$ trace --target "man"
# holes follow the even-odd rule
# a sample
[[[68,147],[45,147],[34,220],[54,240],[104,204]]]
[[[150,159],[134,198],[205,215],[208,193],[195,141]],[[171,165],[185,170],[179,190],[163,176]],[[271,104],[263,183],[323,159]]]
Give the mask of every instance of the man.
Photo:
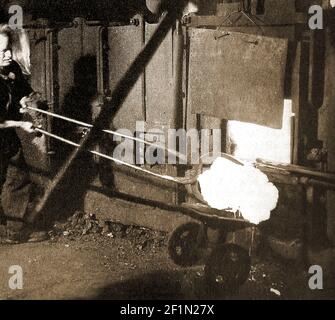
[[[26,168],[20,140],[16,132],[16,128],[30,134],[34,133],[34,128],[31,122],[22,121],[22,115],[19,110],[25,106],[28,97],[33,91],[23,75],[19,64],[13,60],[12,49],[13,40],[12,31],[8,25],[0,24],[0,174],[1,210],[0,214],[3,227],[2,230],[5,230],[5,240],[9,243],[15,243],[29,239],[30,234],[25,227],[24,218],[29,206],[31,191],[31,183]]]

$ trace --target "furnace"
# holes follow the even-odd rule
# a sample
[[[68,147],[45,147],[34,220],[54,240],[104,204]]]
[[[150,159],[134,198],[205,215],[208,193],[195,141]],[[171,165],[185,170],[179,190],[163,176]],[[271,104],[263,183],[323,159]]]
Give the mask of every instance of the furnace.
[[[20,97],[22,121],[29,130],[17,132],[25,162],[24,171],[32,185],[23,219],[35,230],[42,231],[54,241],[65,240],[64,256],[73,250],[70,238],[80,247],[91,236],[114,244],[102,259],[120,262],[119,269],[125,268],[131,285],[138,282],[131,277],[137,272],[133,259],[138,259],[129,246],[123,251],[123,239],[135,228],[139,238],[146,238],[146,228],[163,233],[165,238],[158,250],[167,250],[168,282],[154,257],[150,263],[154,274],[136,274],[141,285],[147,277],[153,291],[162,289],[151,279],[156,279],[163,287],[169,285],[170,270],[183,272],[182,291],[190,283],[211,297],[225,297],[249,287],[268,285],[263,277],[256,278],[262,254],[291,261],[302,267],[289,275],[303,274],[307,264],[323,264],[327,276],[333,272],[332,254],[335,243],[335,186],[334,91],[335,54],[332,22],[334,13],[332,1],[252,0],[169,1],[161,0],[133,1],[35,1],[19,1],[24,17],[22,26],[14,31],[13,60],[33,89]],[[310,28],[310,5],[317,5],[323,13],[323,29]],[[127,303],[124,312],[152,315],[155,309],[133,308]],[[4,72],[1,68],[2,80],[10,86],[17,80],[15,72]],[[9,224],[0,215],[0,238],[8,239]],[[285,297],[285,289],[266,287],[267,293]],[[5,24],[10,18],[8,2],[3,8],[1,18]],[[18,201],[3,202],[1,207],[14,209]],[[135,247],[142,252],[151,241],[146,239]],[[118,295],[124,283],[113,284]],[[133,262],[118,261],[122,255]],[[52,247],[53,243],[45,242],[44,247]]]

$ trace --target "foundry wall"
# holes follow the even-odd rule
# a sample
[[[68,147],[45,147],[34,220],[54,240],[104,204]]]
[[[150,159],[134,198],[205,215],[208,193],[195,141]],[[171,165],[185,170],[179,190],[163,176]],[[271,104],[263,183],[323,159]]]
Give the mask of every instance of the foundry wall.
[[[99,111],[99,107],[90,108],[90,103],[96,95],[109,95],[124,72],[158,25],[146,23],[140,15],[118,25],[104,24],[79,18],[57,29],[44,30],[36,28],[30,31],[32,55],[32,85],[43,94],[49,105],[50,110],[78,118],[89,123]],[[292,99],[293,111],[296,114],[292,163],[309,165],[306,156],[312,147],[323,147],[322,142],[327,142],[330,171],[333,154],[332,141],[333,134],[330,124],[333,114],[331,106],[331,88],[327,92],[328,101],[322,108],[324,116],[318,124],[317,114],[320,103],[319,93],[323,92],[322,83],[319,87],[315,85],[322,74],[322,52],[318,55],[315,49],[322,42],[315,32],[307,31],[295,21],[302,18],[292,1],[269,1],[265,13],[268,17],[269,25],[265,27],[265,35],[289,39],[287,71],[285,82],[285,98]],[[228,121],[204,115],[194,114],[189,107],[189,84],[188,77],[190,73],[188,61],[189,36],[184,26],[184,50],[182,106],[181,114],[182,122],[177,124],[174,95],[176,34],[174,30],[169,33],[152,60],[139,79],[117,115],[110,124],[111,129],[126,128],[135,133],[135,121],[144,121],[149,129],[156,128],[164,131],[169,128],[220,128],[225,130]],[[106,214],[112,197],[100,194],[104,187],[130,197],[158,201],[170,204],[178,204],[182,195],[174,184],[160,182],[119,167],[115,170],[111,163],[104,165],[99,177],[92,185],[93,191],[89,191],[83,200],[86,211]],[[286,225],[299,225],[299,236],[302,232],[302,215],[309,214],[317,220],[316,203],[305,207],[304,189],[287,186],[282,182],[282,200],[274,215],[275,219],[271,223],[276,230],[283,230],[282,237],[291,239],[295,235],[292,228],[285,228]],[[34,158],[28,161],[43,169],[50,169],[57,163],[64,161],[66,154],[59,144],[41,139],[40,144],[44,146],[47,152],[36,153]],[[223,13],[234,9],[231,4],[227,6],[221,3],[217,15],[196,16],[187,22],[187,28],[216,28],[222,24]],[[162,227],[161,219],[150,219],[150,216],[128,215],[127,222],[149,226]],[[184,174],[184,168],[169,165],[151,166],[153,171],[174,176]],[[227,30],[255,34],[259,34],[259,28],[242,21],[240,26],[221,28]],[[332,198],[332,193],[328,194],[328,227],[330,236],[334,238]],[[68,129],[62,121],[47,121],[45,125],[52,131],[63,133]],[[277,20],[270,8],[289,12],[280,16]],[[114,147],[111,139],[106,139],[100,148]],[[328,45],[328,62],[331,70],[333,53]],[[226,142],[224,138],[222,144],[224,149]],[[113,216],[112,209],[107,215]],[[173,214],[169,219],[176,220]],[[316,202],[322,200],[321,194]],[[321,134],[317,136],[318,127]],[[316,96],[314,88],[318,88]],[[332,73],[328,72],[330,78]]]

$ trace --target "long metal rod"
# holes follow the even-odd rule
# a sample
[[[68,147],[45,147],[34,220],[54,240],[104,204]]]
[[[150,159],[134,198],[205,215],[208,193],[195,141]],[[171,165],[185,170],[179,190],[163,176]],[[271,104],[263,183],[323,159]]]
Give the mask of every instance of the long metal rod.
[[[329,190],[335,190],[335,184],[333,183],[326,182],[315,179],[313,179],[306,177],[302,177],[301,179],[300,177],[300,182],[305,185],[318,187],[319,188]]]
[[[107,155],[96,151],[90,150],[87,151],[91,153],[98,156],[112,161],[116,163],[133,169],[150,175],[159,178],[163,180],[170,181],[181,184],[184,184],[181,179],[166,175],[161,175],[134,165],[128,163],[123,161]],[[50,137],[67,144],[75,147],[79,147],[81,145],[80,144],[59,136],[51,133],[42,129],[37,128],[34,130],[49,137]]]
[[[283,170],[288,172],[317,178],[331,182],[335,183],[335,173],[317,171],[304,167],[295,165],[287,164],[274,164],[270,162],[266,162],[264,161],[258,160],[256,166],[260,168],[268,168],[272,169]]]
[[[90,20],[88,21],[86,20],[84,21],[87,26],[97,26],[101,27],[102,26],[109,27],[126,26],[130,25],[137,26],[139,25],[139,20],[137,19],[131,19],[127,21],[112,22],[114,21],[94,21]]]
[[[69,122],[76,124],[80,126],[89,127],[87,128],[92,128],[93,126],[94,125],[90,124],[80,121],[64,116],[54,113],[50,112],[40,109],[33,107],[27,106],[26,109],[30,110],[43,114],[56,118]],[[106,132],[105,130],[102,131]]]
[[[80,146],[72,153],[51,182],[47,186],[42,197],[38,202],[33,211],[28,213],[26,217],[27,222],[32,223],[41,213],[45,207],[51,195],[62,181],[69,170],[75,162],[79,155],[86,150],[91,148],[100,138],[103,133],[102,131],[117,113],[125,100],[148,64],[173,25],[174,25],[177,19],[181,18],[183,10],[186,2],[175,0],[167,2],[168,8],[155,32],[145,46],[125,73],[114,89],[110,100],[103,105],[99,114],[95,121],[91,130],[80,142]]]
[[[77,22],[76,21],[70,22],[53,22],[49,23],[48,21],[45,21],[45,23],[36,23],[24,24],[22,27],[25,29],[58,29],[71,28],[77,26]],[[139,23],[138,19],[131,19],[127,21],[111,22],[113,21],[88,21],[86,20],[84,21],[87,26],[99,26],[99,27],[103,26],[110,27],[124,26],[133,25],[138,27]]]
[[[184,161],[187,161],[187,157],[179,152],[172,150],[161,145],[158,145],[139,138],[134,137],[114,131],[104,129],[103,132],[115,136],[121,137],[126,139],[131,140],[148,145],[155,148],[164,150],[169,153],[175,156]],[[90,128],[94,126],[91,124],[80,121],[64,116],[54,113],[43,110],[33,107],[27,106],[26,108],[33,111],[50,116],[56,118],[85,127]]]
[[[24,30],[25,29],[58,29],[71,28],[75,26],[77,24],[74,22],[68,22],[64,23],[49,23],[51,24],[45,23],[37,23],[25,24],[22,26]]]

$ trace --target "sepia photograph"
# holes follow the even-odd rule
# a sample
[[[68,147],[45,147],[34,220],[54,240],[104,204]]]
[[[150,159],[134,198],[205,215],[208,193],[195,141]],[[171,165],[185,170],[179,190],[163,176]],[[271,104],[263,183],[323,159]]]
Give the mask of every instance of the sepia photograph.
[[[44,0],[0,0],[0,300],[80,300],[119,301],[113,312],[122,318],[192,315],[217,316],[220,301],[245,300],[335,300],[335,0],[329,0]]]

